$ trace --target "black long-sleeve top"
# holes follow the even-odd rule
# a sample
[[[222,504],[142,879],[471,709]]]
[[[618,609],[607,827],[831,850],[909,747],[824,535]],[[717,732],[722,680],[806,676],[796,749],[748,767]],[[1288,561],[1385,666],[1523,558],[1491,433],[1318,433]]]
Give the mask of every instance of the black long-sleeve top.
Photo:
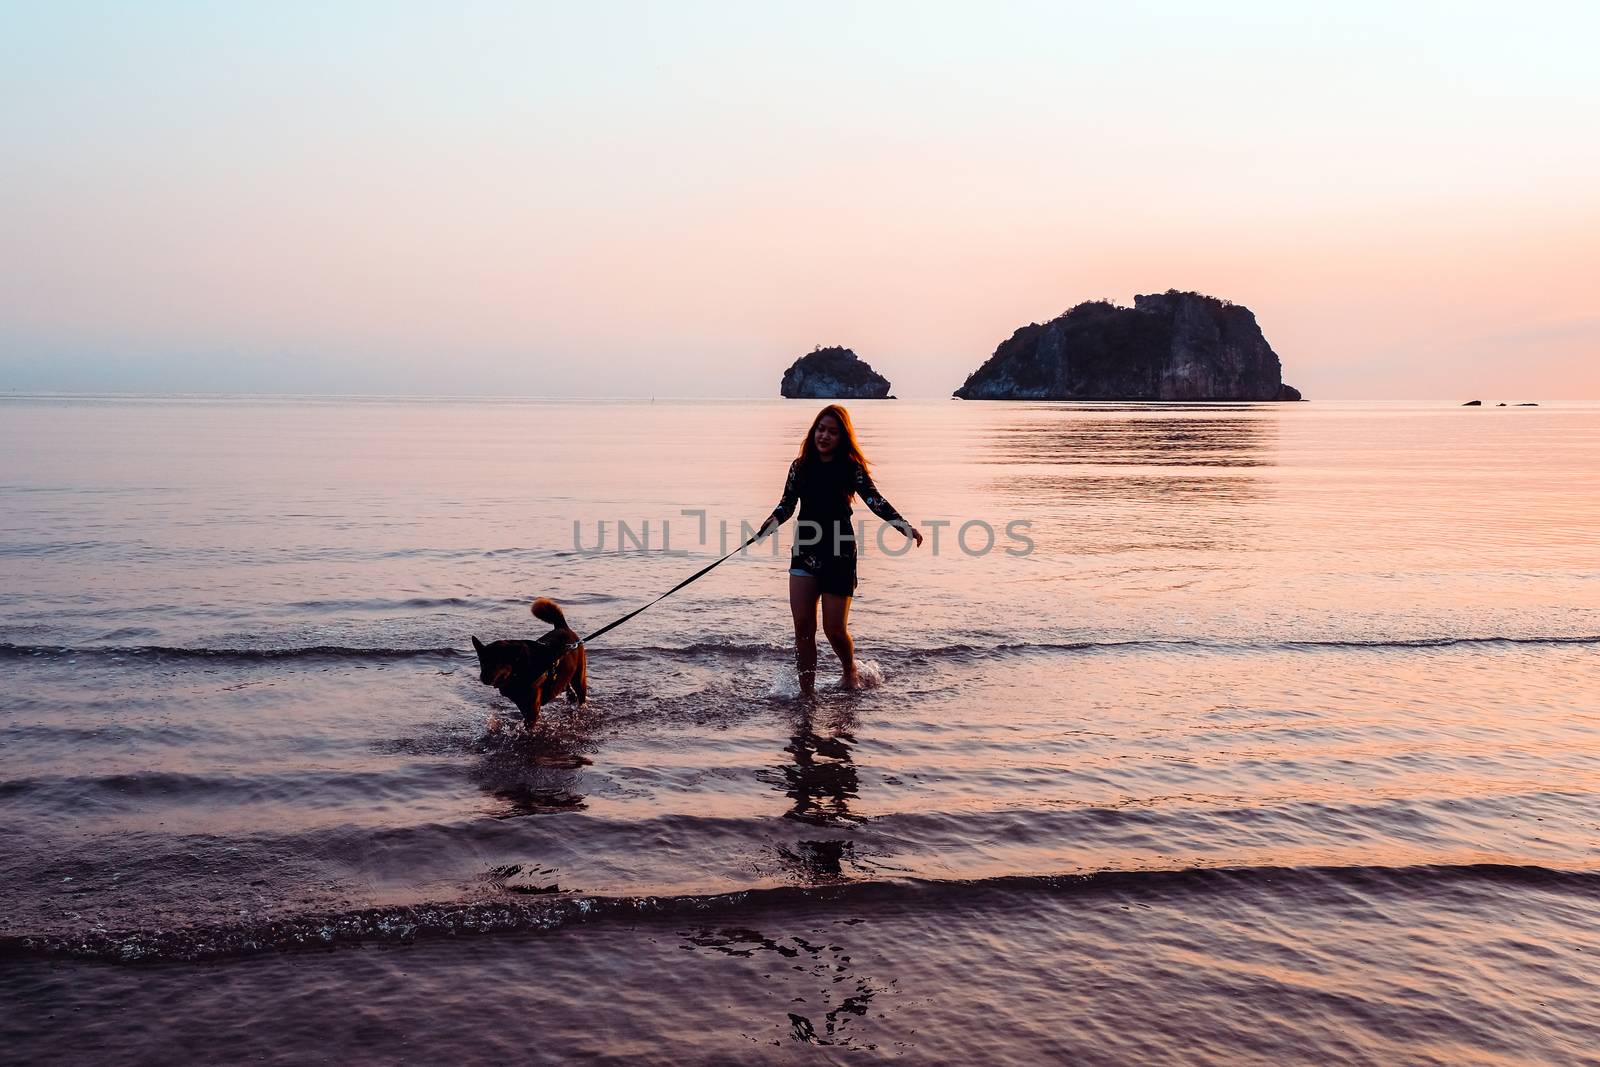
[[[853,532],[851,497],[857,495],[874,514],[906,535],[911,536],[912,526],[878,491],[867,470],[849,458],[841,457],[829,462],[811,461],[799,457],[791,464],[780,501],[762,527],[775,527],[793,515],[798,502],[800,521],[817,523],[827,545],[833,536],[851,542]]]

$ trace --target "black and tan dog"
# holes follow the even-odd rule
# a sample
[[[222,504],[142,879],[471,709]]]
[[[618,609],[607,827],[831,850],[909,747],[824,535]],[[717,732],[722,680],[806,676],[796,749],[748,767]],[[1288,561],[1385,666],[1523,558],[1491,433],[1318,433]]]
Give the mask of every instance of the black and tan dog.
[[[530,732],[537,723],[541,707],[565,691],[581,706],[587,699],[586,648],[580,643],[579,635],[568,627],[560,606],[546,598],[538,598],[530,607],[534,616],[551,624],[554,629],[536,640],[499,640],[485,645],[475,635],[472,640],[480,662],[480,682],[496,688],[522,712],[525,726]]]

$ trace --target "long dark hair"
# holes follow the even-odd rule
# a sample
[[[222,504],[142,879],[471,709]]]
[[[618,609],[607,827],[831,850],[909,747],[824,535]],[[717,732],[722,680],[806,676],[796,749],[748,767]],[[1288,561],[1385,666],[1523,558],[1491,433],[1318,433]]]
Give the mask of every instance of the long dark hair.
[[[807,466],[820,461],[815,444],[815,432],[822,418],[831,415],[837,420],[841,428],[843,456],[858,465],[864,471],[870,470],[867,460],[859,445],[850,417],[845,408],[837,404],[829,404],[820,410],[808,429],[800,447],[799,456]]]

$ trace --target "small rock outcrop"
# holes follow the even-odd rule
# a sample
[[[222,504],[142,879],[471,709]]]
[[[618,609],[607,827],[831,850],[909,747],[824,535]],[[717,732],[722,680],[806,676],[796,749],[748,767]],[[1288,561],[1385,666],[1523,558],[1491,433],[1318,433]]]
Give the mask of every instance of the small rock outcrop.
[[[1460,406],[1481,406],[1483,401],[1474,399],[1464,403]]]
[[[1202,294],[1171,290],[1162,294],[1138,295],[1132,309],[1101,300],[1082,303],[1045,324],[1031,324],[1014,331],[953,395],[963,399],[1136,400],[1302,400],[1300,392],[1282,382],[1281,364],[1248,308]]]
[[[849,349],[841,347],[820,347],[795,361],[784,373],[780,386],[780,395],[786,398],[838,399],[889,399],[890,382]]]

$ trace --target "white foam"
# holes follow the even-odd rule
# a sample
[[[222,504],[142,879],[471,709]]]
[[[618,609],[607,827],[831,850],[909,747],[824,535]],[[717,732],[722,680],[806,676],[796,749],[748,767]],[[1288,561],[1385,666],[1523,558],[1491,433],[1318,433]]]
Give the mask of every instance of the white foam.
[[[857,660],[857,667],[862,689],[871,689],[879,687],[884,683],[886,675],[879,663],[874,660]]]
[[[787,700],[797,698],[800,693],[797,672],[792,668],[780,668],[772,676],[767,695],[769,699],[782,699]]]
[[[768,699],[796,699],[800,694],[798,675],[794,667],[783,667],[775,671],[771,677],[767,694]],[[862,690],[878,688],[884,683],[887,674],[876,660],[856,660]],[[843,685],[842,675],[835,675],[826,681],[819,669],[816,688],[820,690],[841,691],[849,692]]]

